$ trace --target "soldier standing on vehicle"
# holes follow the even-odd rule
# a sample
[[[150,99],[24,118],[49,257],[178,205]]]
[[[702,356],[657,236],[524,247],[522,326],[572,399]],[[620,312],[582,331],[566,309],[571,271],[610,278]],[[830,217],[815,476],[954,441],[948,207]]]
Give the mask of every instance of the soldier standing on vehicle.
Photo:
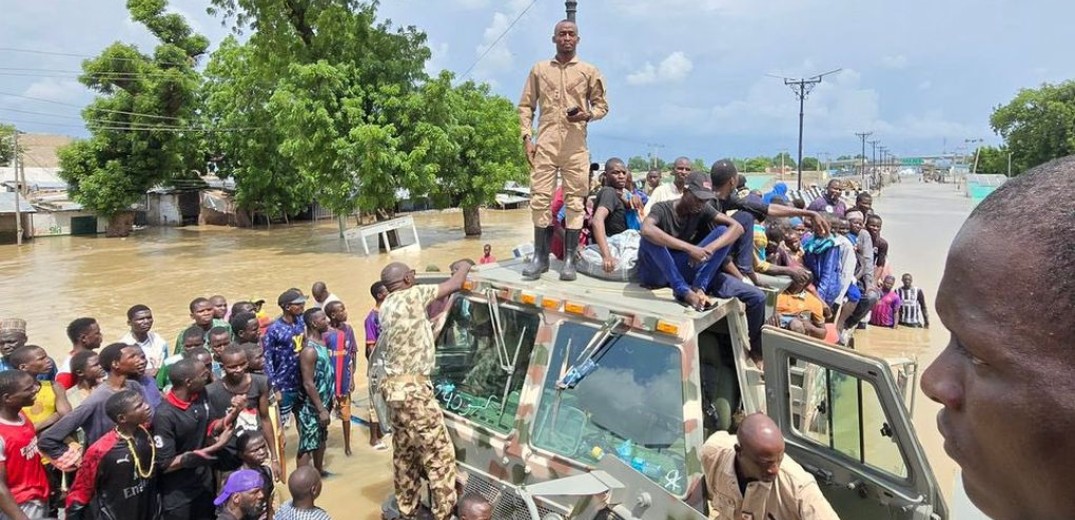
[[[388,265],[381,271],[381,280],[390,292],[380,307],[381,333],[385,349],[385,372],[387,376],[379,386],[389,409],[392,429],[394,480],[395,493],[399,511],[403,518],[414,518],[419,506],[420,485],[423,475],[428,479],[431,493],[433,515],[438,520],[448,520],[452,516],[456,500],[456,463],[453,446],[444,423],[443,415],[435,397],[430,376],[435,359],[433,330],[426,314],[426,307],[437,298],[444,297],[460,290],[472,266],[471,262],[461,262],[450,279],[438,285],[417,285],[414,270],[404,264],[396,262]]]
[[[713,434],[703,445],[701,459],[709,494],[710,518],[731,519],[750,518],[758,520],[776,518],[783,520],[838,520],[838,516],[824,497],[814,478],[798,464],[785,455],[785,444],[780,428],[765,414],[754,414],[744,418],[735,437],[723,431]]]
[[[597,67],[577,59],[576,48],[580,39],[577,26],[573,21],[563,20],[556,24],[552,39],[556,47],[556,57],[538,62],[531,69],[518,105],[522,138],[531,168],[531,206],[534,225],[534,254],[532,262],[524,270],[524,279],[536,279],[549,268],[549,246],[552,231],[550,206],[557,170],[561,175],[566,207],[565,259],[560,278],[568,281],[576,279],[575,254],[584,217],[584,200],[589,188],[589,157],[586,140],[588,123],[603,118],[608,112],[604,81]],[[532,141],[534,112],[539,112],[537,142]]]

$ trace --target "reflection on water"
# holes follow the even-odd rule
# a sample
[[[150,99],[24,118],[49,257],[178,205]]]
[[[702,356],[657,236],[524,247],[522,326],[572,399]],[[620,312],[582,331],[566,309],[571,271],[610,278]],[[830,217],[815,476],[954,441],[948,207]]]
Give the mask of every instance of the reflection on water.
[[[154,310],[154,329],[170,341],[190,322],[188,304],[193,297],[223,294],[230,303],[242,299],[265,299],[272,313],[277,296],[288,287],[298,287],[308,294],[313,281],[326,281],[329,289],[348,304],[352,323],[361,321],[372,304],[368,289],[389,261],[404,261],[420,271],[432,264],[445,271],[451,262],[461,257],[479,258],[484,243],[492,244],[494,257],[509,258],[513,247],[530,239],[528,210],[482,212],[485,235],[478,239],[464,239],[461,212],[415,214],[422,249],[364,256],[358,240],[343,241],[335,220],[249,230],[218,227],[150,228],[123,239],[72,237],[39,238],[22,248],[0,245],[0,292],[9,296],[0,306],[0,316],[18,316],[27,320],[31,341],[45,347],[53,356],[64,356],[69,346],[64,330],[68,322],[81,315],[98,318],[107,342],[117,339],[127,330],[125,309],[140,302]]]

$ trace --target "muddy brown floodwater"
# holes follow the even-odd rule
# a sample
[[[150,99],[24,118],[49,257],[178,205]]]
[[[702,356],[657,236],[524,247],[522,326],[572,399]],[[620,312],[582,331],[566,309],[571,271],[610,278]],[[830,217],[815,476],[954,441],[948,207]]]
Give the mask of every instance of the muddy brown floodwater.
[[[107,343],[118,339],[126,330],[125,309],[140,302],[154,310],[154,329],[171,342],[189,322],[188,302],[195,297],[223,294],[230,302],[264,297],[270,310],[280,292],[294,286],[308,293],[312,282],[321,280],[348,305],[351,323],[359,325],[373,302],[367,290],[388,261],[403,261],[422,272],[428,264],[446,270],[450,262],[462,257],[479,258],[484,243],[490,243],[497,258],[510,258],[512,248],[531,239],[528,210],[482,212],[484,235],[477,239],[463,239],[462,215],[457,211],[415,214],[422,249],[364,256],[359,242],[339,239],[336,222],[310,223],[251,230],[210,227],[160,228],[140,231],[126,239],[63,237],[37,239],[19,249],[12,245],[0,246],[0,293],[8,295],[0,305],[0,317],[18,316],[27,320],[30,342],[43,346],[59,361],[70,347],[63,331],[70,320],[80,316],[94,316],[100,323]],[[949,243],[971,209],[971,202],[957,193],[952,185],[922,184],[909,179],[875,199],[875,210],[885,218],[883,234],[890,242],[890,257],[897,273],[912,272],[932,307]],[[338,420],[332,428],[326,465],[335,474],[326,480],[319,504],[336,518],[379,519],[378,503],[392,491],[390,452],[374,452],[367,447],[364,428],[355,428],[353,457],[344,457]],[[917,356],[922,370],[941,351],[948,337],[937,321],[931,330],[872,330],[859,337],[860,350],[884,356]],[[915,425],[945,494],[950,496],[956,466],[944,455],[934,419],[938,407],[918,393]]]

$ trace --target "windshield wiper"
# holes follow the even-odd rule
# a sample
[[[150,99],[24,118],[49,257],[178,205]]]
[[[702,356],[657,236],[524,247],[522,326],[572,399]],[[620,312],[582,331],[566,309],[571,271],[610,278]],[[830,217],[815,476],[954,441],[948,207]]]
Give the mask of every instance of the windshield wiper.
[[[499,303],[497,298],[495,289],[491,288],[487,290],[487,303],[490,315],[490,320],[494,338],[494,345],[500,368],[503,372],[508,373],[513,372],[514,366],[514,360],[509,360],[509,356],[504,336],[503,327],[499,310]]]
[[[595,332],[586,346],[580,353],[573,364],[556,384],[557,390],[574,389],[581,381],[598,368],[598,362],[626,332],[625,318],[617,316],[611,316],[599,330]]]

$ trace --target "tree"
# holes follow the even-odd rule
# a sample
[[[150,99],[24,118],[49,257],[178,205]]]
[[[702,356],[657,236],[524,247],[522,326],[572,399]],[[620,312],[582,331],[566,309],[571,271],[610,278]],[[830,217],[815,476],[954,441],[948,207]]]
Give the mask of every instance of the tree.
[[[743,166],[745,166],[739,171],[746,172],[765,172],[773,164],[771,158],[762,156],[746,159]]]
[[[633,156],[628,159],[628,163],[627,165],[630,171],[635,172],[648,172],[652,167],[652,162],[648,158],[640,156]]]
[[[518,116],[513,102],[505,98],[492,95],[487,84],[478,85],[470,81],[452,87],[453,75],[446,71],[424,85],[421,92],[417,123],[429,143],[425,161],[435,169],[436,182],[430,192],[431,197],[440,204],[463,207],[464,231],[467,236],[477,236],[481,234],[479,205],[491,203],[506,181],[526,179],[529,170],[524,155],[518,152]]]
[[[1000,147],[984,146],[977,149],[978,160],[977,165],[977,173],[997,174],[1007,174],[1008,168],[1008,152],[1007,148],[1003,146]]]
[[[793,157],[787,152],[782,152],[773,157],[771,164],[774,166],[778,166],[782,165],[788,168],[795,168],[797,163]]]
[[[0,165],[10,166],[12,161],[14,149],[13,136],[16,130],[15,125],[4,124],[0,124]],[[22,152],[22,147],[20,146],[20,152]]]
[[[821,169],[820,161],[814,157],[804,157],[802,161],[802,169],[805,171],[817,171]]]
[[[852,156],[848,155],[842,155],[836,158],[837,161],[845,161],[852,160]],[[859,156],[854,157],[858,159]]]
[[[215,53],[207,71],[207,118],[225,125],[251,120],[257,129],[243,135],[220,135],[213,148],[227,151],[223,174],[236,178],[238,202],[244,207],[270,213],[296,213],[315,199],[339,216],[360,210],[389,210],[395,207],[397,189],[408,189],[414,197],[427,194],[436,183],[437,166],[429,161],[437,134],[430,125],[421,124],[422,102],[419,89],[426,76],[422,68],[430,55],[423,34],[412,27],[394,29],[390,22],[376,22],[376,4],[347,0],[213,0],[213,11],[232,21],[235,32],[254,30],[244,45],[231,38]]]
[[[996,107],[990,119],[991,126],[1005,141],[1005,145],[1012,154],[1013,171],[1020,172],[1053,159],[1070,155],[1075,152],[1075,81],[1067,81],[1056,85],[1046,84],[1037,89],[1022,89],[1010,103]]]
[[[193,32],[181,15],[164,12],[167,0],[128,0],[127,7],[133,20],[144,25],[160,41],[151,56],[140,53],[135,46],[117,42],[105,49],[98,57],[84,61],[80,82],[101,95],[81,112],[92,137],[77,141],[59,151],[61,175],[68,184],[73,198],[91,211],[110,218],[109,236],[127,235],[133,220],[129,209],[151,188],[175,178],[189,176],[190,171],[202,167],[198,152],[199,129],[192,127],[197,109],[196,93],[201,78],[193,68],[208,46],[208,39]]]
[[[707,165],[704,159],[700,158],[695,158],[692,162],[692,170],[695,171],[708,172],[710,168],[710,165]]]

